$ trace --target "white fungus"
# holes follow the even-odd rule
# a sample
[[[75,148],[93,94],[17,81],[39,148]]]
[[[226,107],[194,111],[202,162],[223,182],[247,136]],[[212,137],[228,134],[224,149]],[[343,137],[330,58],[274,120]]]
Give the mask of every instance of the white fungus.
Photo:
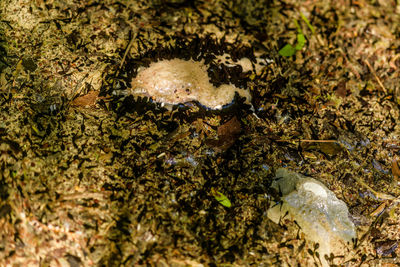
[[[216,88],[210,82],[207,71],[207,66],[202,62],[190,60],[188,61],[180,59],[173,59],[171,60],[164,60],[152,63],[149,67],[139,71],[137,76],[132,80],[132,84],[131,94],[138,96],[145,96],[150,97],[153,101],[165,104],[175,105],[192,101],[197,101],[202,105],[211,109],[220,109],[225,105],[230,104],[233,100],[236,92],[242,97],[246,98],[245,103],[250,104],[251,96],[248,90],[238,88],[231,84],[224,84]]]

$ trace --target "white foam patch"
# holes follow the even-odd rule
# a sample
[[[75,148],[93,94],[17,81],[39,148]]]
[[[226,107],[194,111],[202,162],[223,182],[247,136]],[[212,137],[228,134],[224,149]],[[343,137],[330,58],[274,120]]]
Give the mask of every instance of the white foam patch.
[[[243,72],[254,71],[255,71],[256,74],[260,74],[263,69],[264,68],[269,64],[273,62],[273,60],[269,59],[259,58],[261,57],[256,57],[256,63],[252,63],[250,59],[245,57],[242,58],[236,61],[233,61],[230,55],[226,53],[222,54],[224,55],[220,55],[216,56],[217,60],[221,63],[229,67],[231,67],[239,65],[242,67]]]
[[[137,77],[133,79],[131,93],[134,95],[146,96],[150,97],[156,102],[173,105],[192,101],[196,101],[205,106],[212,109],[220,109],[225,105],[230,104],[233,100],[236,92],[242,97],[246,97],[246,103],[250,104],[251,96],[248,90],[238,88],[231,84],[224,84],[217,88],[210,83],[207,71],[207,66],[202,62],[190,60],[188,61],[180,59],[173,59],[171,60],[164,60],[152,63],[149,67],[139,71]]]

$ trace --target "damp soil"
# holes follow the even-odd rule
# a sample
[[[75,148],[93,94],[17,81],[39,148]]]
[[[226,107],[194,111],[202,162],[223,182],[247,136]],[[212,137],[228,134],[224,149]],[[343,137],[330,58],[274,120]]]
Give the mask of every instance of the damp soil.
[[[400,230],[399,188],[400,18],[400,4],[395,1],[198,1],[168,0],[138,1],[50,1],[2,0],[0,7],[0,266],[251,266],[308,266],[321,263],[317,245],[307,241],[295,222],[286,219],[275,225],[265,215],[270,204],[279,203],[279,193],[270,189],[276,168],[284,167],[319,180],[347,204],[359,237],[343,254],[326,256],[331,264],[351,266],[396,266],[400,264],[398,243]],[[145,97],[129,96],[130,83],[140,69],[158,60],[173,58],[190,59],[206,62],[211,82],[216,86],[228,83],[250,90],[253,98],[251,107],[237,96],[234,103],[219,111],[209,110],[195,102],[169,107]],[[223,64],[218,58],[226,53],[234,61],[247,57],[253,64],[252,70],[246,72],[238,65]],[[295,46],[298,33],[307,40],[291,57],[282,56],[278,51],[287,44]]]

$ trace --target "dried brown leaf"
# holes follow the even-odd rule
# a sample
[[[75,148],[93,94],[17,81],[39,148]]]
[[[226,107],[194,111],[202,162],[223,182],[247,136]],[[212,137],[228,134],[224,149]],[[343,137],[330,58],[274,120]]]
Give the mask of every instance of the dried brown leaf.
[[[241,131],[241,125],[239,121],[235,116],[225,123],[218,127],[218,128],[217,132],[219,137],[232,137],[239,134]]]
[[[88,94],[78,97],[72,101],[72,105],[75,106],[81,106],[83,107],[90,106],[90,107],[95,105],[98,98],[99,91],[90,91]]]
[[[394,156],[392,162],[392,174],[395,180],[399,180],[400,174],[399,158],[398,156]]]

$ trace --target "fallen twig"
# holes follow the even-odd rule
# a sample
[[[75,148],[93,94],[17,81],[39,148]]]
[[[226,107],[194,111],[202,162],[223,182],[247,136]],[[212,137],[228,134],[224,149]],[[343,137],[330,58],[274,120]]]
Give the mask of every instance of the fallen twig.
[[[386,89],[379,78],[376,74],[375,70],[372,67],[367,59],[363,61],[367,64],[368,68],[369,66],[370,71],[374,76],[381,88],[384,93],[387,94],[387,90]]]

